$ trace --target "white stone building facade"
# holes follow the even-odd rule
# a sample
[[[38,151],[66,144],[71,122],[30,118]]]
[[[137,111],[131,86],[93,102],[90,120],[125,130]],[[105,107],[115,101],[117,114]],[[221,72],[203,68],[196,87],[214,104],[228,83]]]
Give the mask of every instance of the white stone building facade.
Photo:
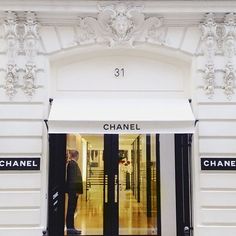
[[[193,236],[217,236],[223,235],[232,236],[236,234],[236,171],[217,171],[209,172],[201,170],[200,157],[236,158],[236,97],[235,93],[236,47],[236,1],[80,1],[70,0],[46,1],[20,1],[16,0],[10,1],[0,0],[0,157],[41,157],[41,171],[0,171],[0,236],[40,236],[47,227],[48,161],[48,135],[44,120],[49,118],[49,98],[61,98],[85,99],[90,97],[110,99],[119,97],[123,99],[130,98],[191,99],[193,112],[197,122],[194,135],[192,163],[193,219]],[[118,80],[113,75],[114,68],[125,68],[125,78]],[[166,234],[161,236],[176,236]]]

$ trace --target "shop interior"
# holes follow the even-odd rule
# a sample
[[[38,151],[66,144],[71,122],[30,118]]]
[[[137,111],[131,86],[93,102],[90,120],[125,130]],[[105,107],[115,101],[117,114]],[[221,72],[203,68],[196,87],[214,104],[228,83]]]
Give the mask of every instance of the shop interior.
[[[119,190],[118,195],[118,204],[119,210],[118,215],[119,235],[158,235],[158,228],[160,211],[158,202],[160,201],[159,177],[158,155],[156,145],[156,135],[149,135],[149,152],[147,152],[147,135],[129,134],[119,134],[118,177]],[[79,150],[79,158],[78,163],[81,170],[83,181],[83,194],[79,196],[75,217],[75,226],[82,231],[81,235],[103,235],[104,219],[104,187],[105,180],[104,169],[104,135],[89,135],[67,134],[67,163],[70,158],[70,150]],[[65,212],[67,209],[67,196],[65,196]]]

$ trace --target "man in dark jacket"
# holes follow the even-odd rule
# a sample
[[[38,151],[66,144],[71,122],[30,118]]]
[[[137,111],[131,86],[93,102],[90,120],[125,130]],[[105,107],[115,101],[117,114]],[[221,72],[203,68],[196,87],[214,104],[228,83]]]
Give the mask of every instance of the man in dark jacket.
[[[68,194],[68,206],[66,220],[67,231],[67,235],[76,235],[81,234],[81,230],[79,230],[75,229],[74,224],[74,215],[76,208],[77,204],[78,196],[83,193],[83,188],[81,171],[79,167],[77,162],[79,158],[79,154],[78,151],[74,150],[70,152],[71,159],[68,164],[67,167],[66,186]]]

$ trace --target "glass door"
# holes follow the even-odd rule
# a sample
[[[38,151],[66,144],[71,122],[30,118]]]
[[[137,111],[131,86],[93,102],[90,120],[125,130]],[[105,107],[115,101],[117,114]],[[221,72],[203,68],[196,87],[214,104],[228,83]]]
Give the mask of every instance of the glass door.
[[[159,184],[157,170],[159,169],[157,165],[157,144],[156,135],[120,135],[119,138],[119,235],[160,235],[158,232],[158,228],[160,220],[160,210],[159,206],[160,194],[158,190],[159,188]]]
[[[79,194],[76,208],[74,216],[74,225],[76,229],[81,230],[81,235],[103,235],[103,227],[104,223],[103,219],[104,211],[104,146],[104,135],[91,135],[69,134],[67,137],[67,166],[71,159],[71,153],[75,150],[79,151],[79,158],[77,162],[81,171],[83,182],[83,194]],[[69,235],[67,229],[66,222],[66,218],[68,206],[68,195],[66,192],[65,203],[65,235]]]
[[[83,194],[79,194],[75,215],[75,228],[81,230],[81,235],[103,235],[107,236],[126,235],[160,235],[160,206],[159,202],[160,198],[158,170],[159,168],[157,158],[158,154],[158,140],[156,135],[144,135],[130,134],[120,135],[116,134],[94,135],[75,135],[71,134],[67,136],[67,155],[68,157],[67,164],[70,160],[71,152],[76,149],[79,153],[79,157],[78,164],[81,170],[83,182]],[[65,208],[65,217],[67,212],[68,198],[66,193]],[[67,229],[65,226],[65,235],[67,235]]]

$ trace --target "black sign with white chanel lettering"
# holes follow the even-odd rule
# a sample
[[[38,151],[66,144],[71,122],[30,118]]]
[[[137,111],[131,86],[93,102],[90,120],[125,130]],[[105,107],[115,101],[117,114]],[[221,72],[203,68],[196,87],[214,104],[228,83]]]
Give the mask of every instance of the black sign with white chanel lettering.
[[[236,170],[236,158],[201,158],[201,170]]]
[[[40,170],[40,158],[0,158],[0,170]]]

